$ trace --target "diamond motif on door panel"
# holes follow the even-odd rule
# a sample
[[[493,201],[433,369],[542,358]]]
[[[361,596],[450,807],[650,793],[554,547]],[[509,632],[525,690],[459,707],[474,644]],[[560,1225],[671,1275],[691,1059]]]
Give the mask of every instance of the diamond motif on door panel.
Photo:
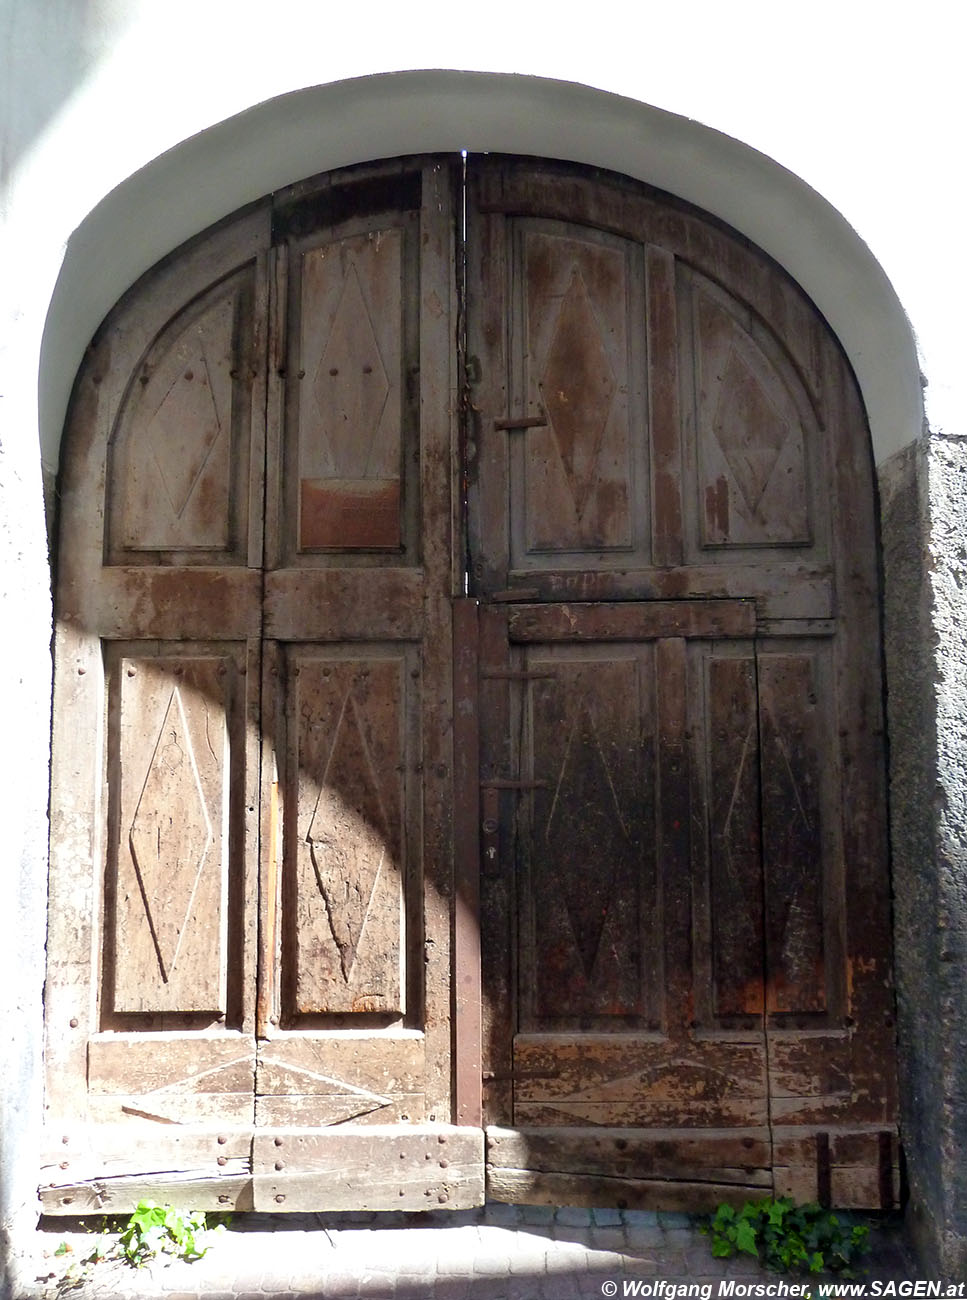
[[[350,691],[345,697],[319,795],[306,835],[320,891],[324,900],[332,937],[339,951],[343,977],[348,984],[352,976],[358,950],[387,850],[387,821],[373,760],[366,742],[359,708]]]
[[[778,413],[763,391],[759,383],[734,348],[730,353],[713,422],[713,430],[736,482],[751,513],[755,514],[767,487],[789,432],[789,425]]]
[[[214,836],[201,785],[180,693],[176,687],[171,694],[129,833],[129,843],[163,979],[168,982],[176,965],[182,936],[189,917],[197,885]]]
[[[356,267],[352,262],[346,275],[331,329],[313,379],[313,391],[321,420],[323,462],[329,475],[339,478],[359,479],[375,476],[371,460],[377,433],[390,389],[374,328],[363,295]]]
[[[544,834],[548,850],[547,866],[552,863],[586,976],[591,977],[612,898],[616,862],[626,850],[629,837],[595,723],[587,707],[581,707],[569,731]]]
[[[177,368],[143,434],[144,443],[152,449],[152,454],[174,517],[181,518],[223,427],[215,392],[216,378],[209,363],[206,334],[214,336],[218,343],[218,355],[231,358],[230,344],[233,304],[231,300],[223,303],[180,341],[179,349],[167,362],[166,370],[174,363]]]
[[[601,339],[600,331],[584,280],[579,270],[575,267],[558,315],[540,383],[540,389],[579,519],[583,514],[595,481],[595,471],[616,388],[614,373]]]

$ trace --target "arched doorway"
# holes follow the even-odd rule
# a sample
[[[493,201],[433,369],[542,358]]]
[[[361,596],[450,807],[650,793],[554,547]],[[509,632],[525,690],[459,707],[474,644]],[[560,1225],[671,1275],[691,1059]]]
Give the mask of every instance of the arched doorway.
[[[862,408],[836,341],[800,290],[744,241],[675,201],[614,177],[505,159],[425,159],[366,168],[293,186],[174,256],[121,303],[100,333],[75,389],[63,486],[49,983],[50,1210],[74,1213],[97,1202],[119,1209],[174,1169],[199,1203],[271,1209],[458,1207],[483,1195],[482,1123],[497,1196],[700,1207],[762,1187],[861,1205],[893,1203],[894,1097],[872,472]],[[483,1022],[474,961],[477,887],[484,963]]]

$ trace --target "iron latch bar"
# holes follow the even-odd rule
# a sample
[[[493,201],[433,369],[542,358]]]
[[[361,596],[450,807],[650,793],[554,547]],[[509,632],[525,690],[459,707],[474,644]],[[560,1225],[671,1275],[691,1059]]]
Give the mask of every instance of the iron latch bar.
[[[514,431],[521,431],[538,427],[546,427],[547,423],[546,414],[542,412],[533,416],[505,417],[493,420],[495,430]]]

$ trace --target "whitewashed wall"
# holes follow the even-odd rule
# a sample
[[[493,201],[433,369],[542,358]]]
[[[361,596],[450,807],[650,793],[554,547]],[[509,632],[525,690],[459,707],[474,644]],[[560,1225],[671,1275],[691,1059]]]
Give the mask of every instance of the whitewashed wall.
[[[773,0],[633,5],[597,0],[578,22],[557,8],[527,0],[489,0],[484,6],[375,2],[337,7],[322,0],[0,0],[0,599],[4,743],[0,748],[0,1030],[17,1045],[4,1059],[4,1118],[0,1123],[0,1219],[5,1229],[29,1222],[39,1113],[36,1066],[42,973],[50,591],[41,500],[41,463],[50,484],[57,466],[59,439],[76,364],[101,317],[132,280],[178,242],[263,192],[325,168],[408,152],[451,149],[518,151],[610,166],[686,197],[731,222],[785,265],[814,297],[845,344],[865,397],[897,533],[884,539],[905,579],[887,569],[889,659],[896,682],[909,670],[917,685],[891,704],[891,726],[909,741],[893,773],[894,802],[904,813],[917,789],[920,820],[895,819],[899,887],[916,855],[930,905],[907,911],[900,899],[903,945],[935,945],[935,965],[900,958],[913,1048],[906,1069],[909,1114],[937,1044],[913,1031],[923,971],[935,969],[943,934],[965,935],[958,436],[966,434],[962,128],[966,117],[953,5],[926,0],[916,10],[848,0],[777,6]],[[926,1102],[929,1122],[915,1135],[913,1181],[928,1249],[963,1260],[967,1215],[945,1170],[967,1112],[953,1114],[943,1096],[962,1082],[952,1059]],[[943,959],[946,1003],[959,1037],[967,1038],[963,946]],[[932,1159],[928,1129],[941,1125],[948,1155]],[[921,369],[931,438],[922,439]]]

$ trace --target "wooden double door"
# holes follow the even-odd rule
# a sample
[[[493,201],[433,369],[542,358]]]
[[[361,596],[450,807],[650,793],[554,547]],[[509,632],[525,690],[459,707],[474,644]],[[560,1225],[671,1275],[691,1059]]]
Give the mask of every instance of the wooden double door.
[[[893,1044],[872,473],[862,411],[850,372],[816,309],[762,254],[692,210],[621,179],[518,160],[425,158],[359,169],[294,186],[178,251],[120,302],[95,339],[75,388],[62,472],[48,972],[48,1141],[40,1195],[49,1213],[126,1207],[146,1191],[217,1208],[460,1208],[496,1198],[698,1208],[760,1188],[857,1204],[890,1204],[895,1194]]]

